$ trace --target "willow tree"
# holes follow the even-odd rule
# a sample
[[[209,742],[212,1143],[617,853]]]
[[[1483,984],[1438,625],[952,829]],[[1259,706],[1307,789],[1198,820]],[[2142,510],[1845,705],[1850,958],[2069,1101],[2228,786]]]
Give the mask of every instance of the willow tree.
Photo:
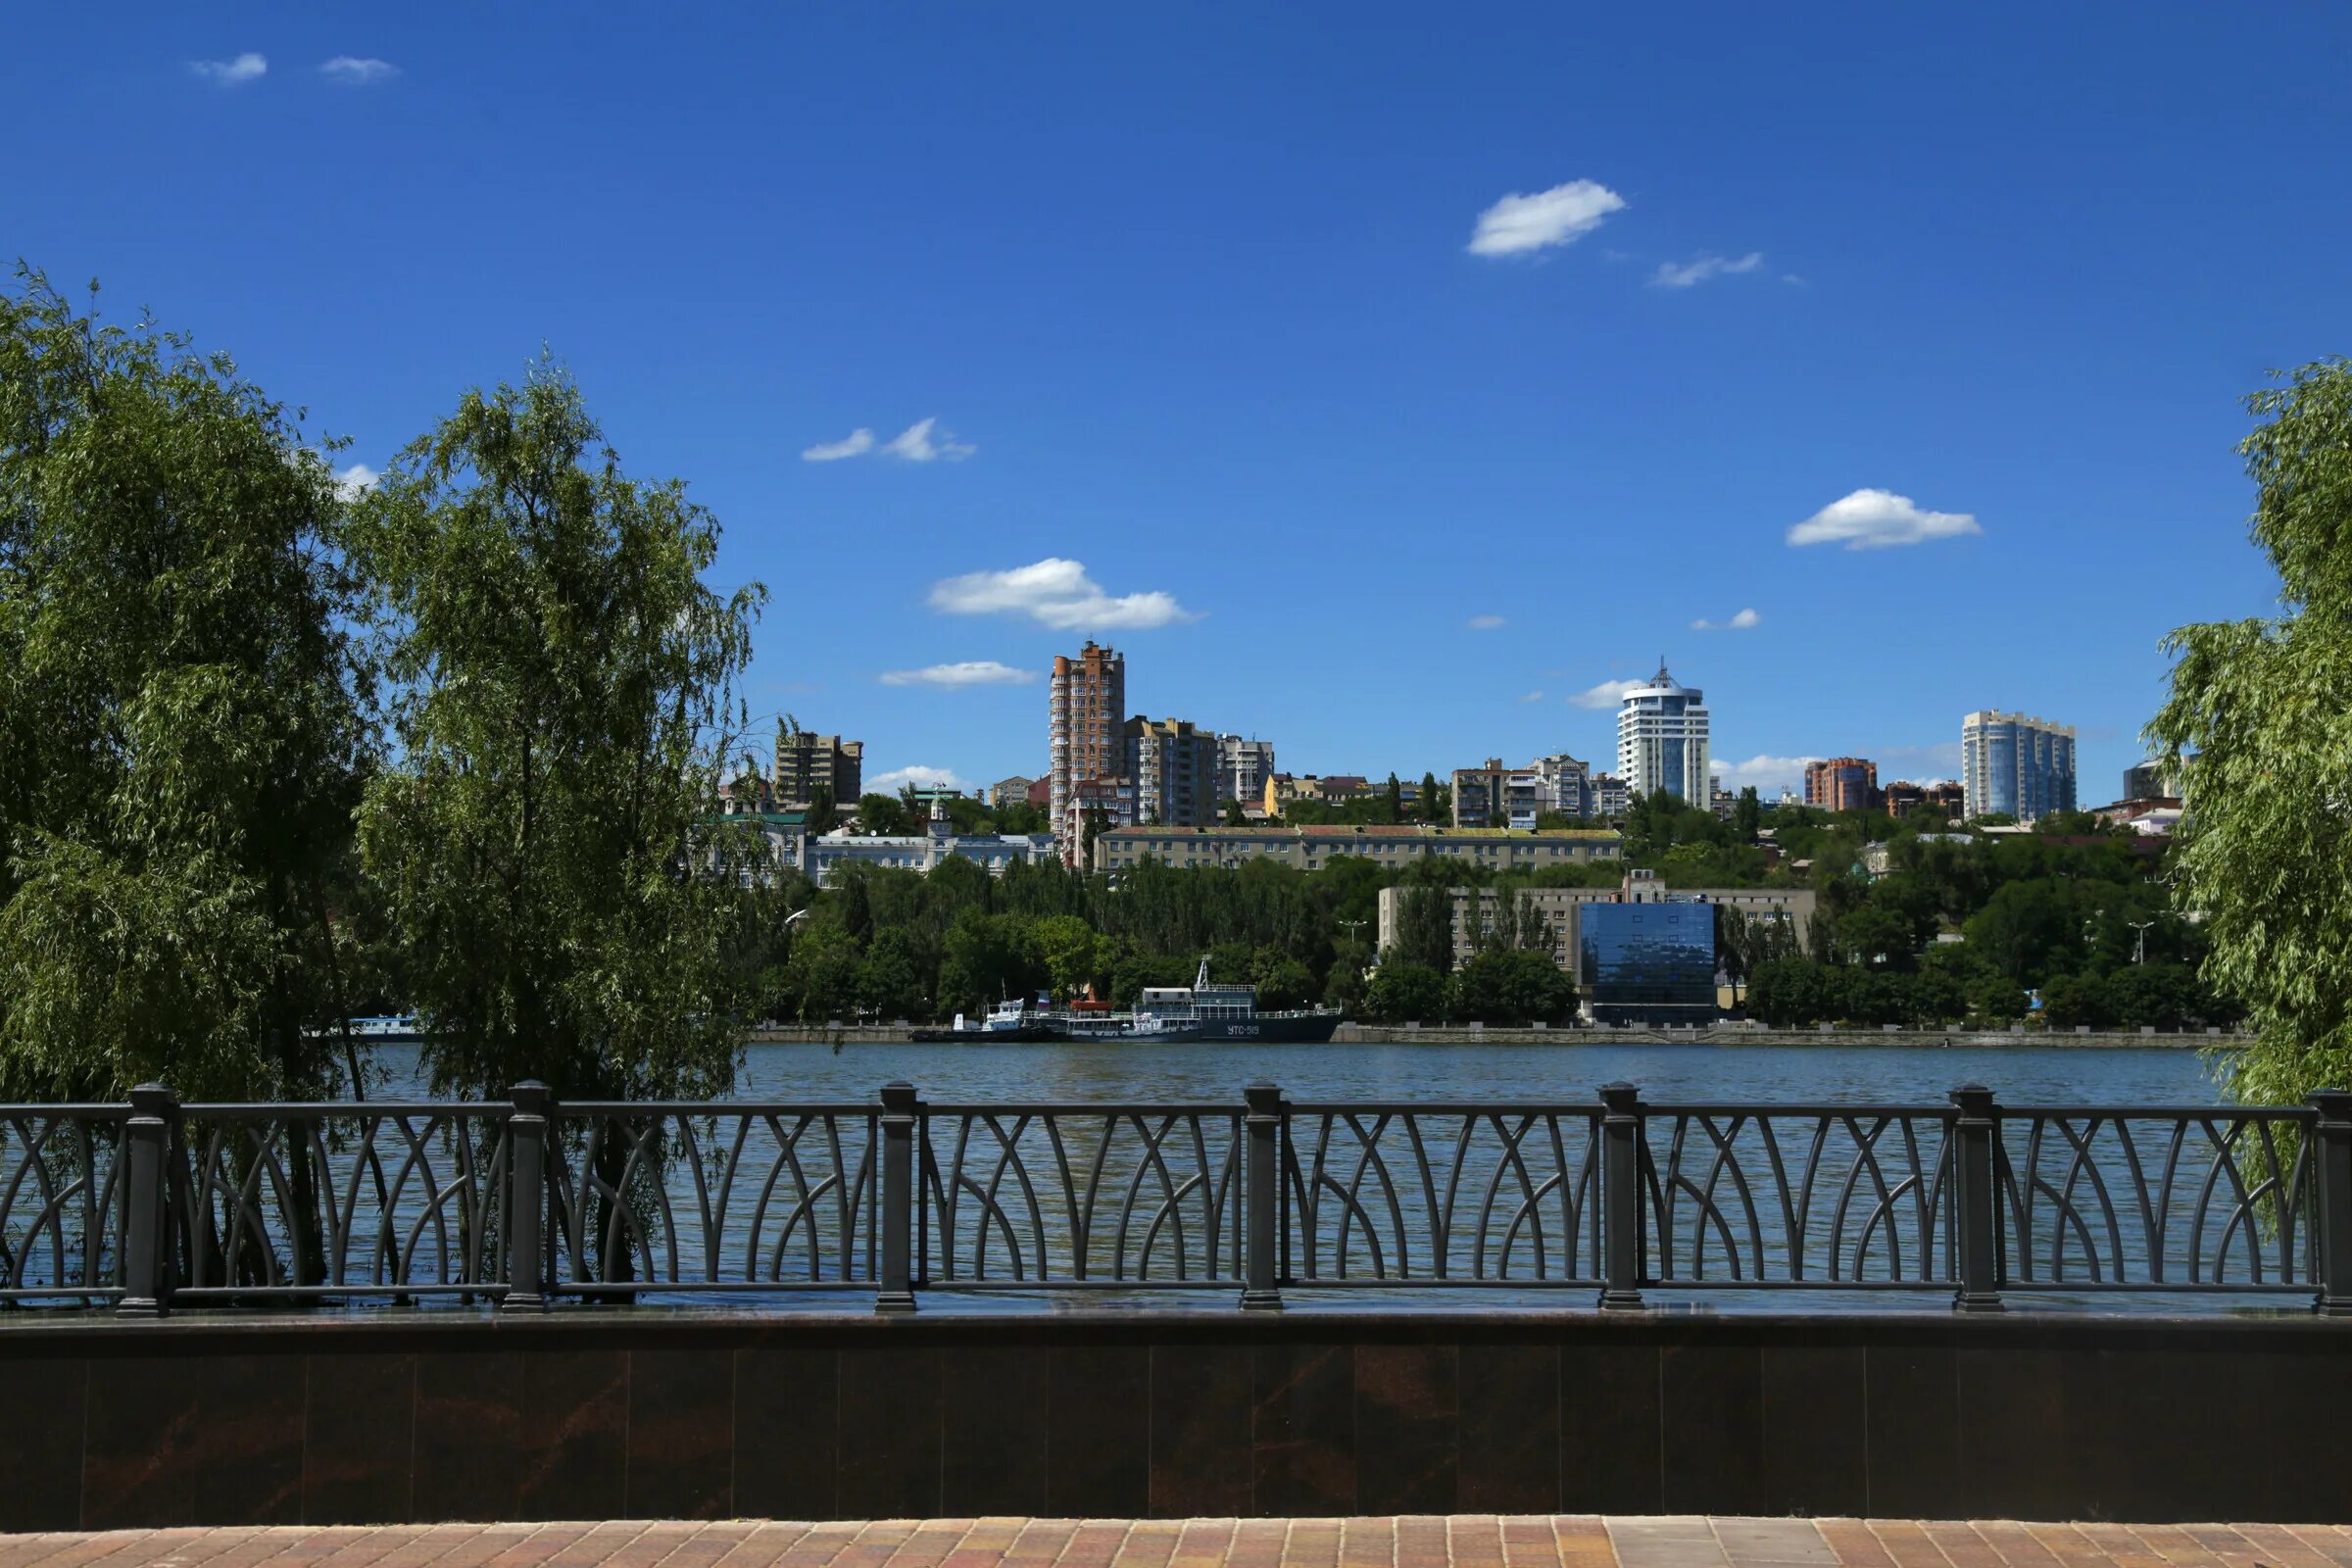
[[[397,932],[435,1087],[495,1095],[535,1076],[565,1097],[704,1097],[729,1084],[749,998],[725,952],[745,908],[735,831],[717,821],[719,772],[736,746],[737,690],[762,590],[754,585],[721,597],[701,580],[715,559],[719,529],[679,484],[627,478],[567,375],[542,364],[520,385],[468,394],[450,417],[400,455],[354,515],[353,552],[379,596],[396,760],[371,783],[360,820],[363,857]]]
[[[341,507],[332,473],[288,412],[241,377],[225,355],[198,355],[179,334],[104,324],[24,269],[0,293],[0,1099],[117,1098],[137,1081],[162,1078],[192,1099],[309,1097],[332,1090],[336,1054],[317,1029],[340,1010],[333,916],[347,901],[351,825],[368,751],[364,662],[349,633],[355,587],[337,553]]]
[[[2352,1087],[2352,363],[2337,359],[2303,367],[2248,400],[2261,424],[2239,448],[2259,493],[2250,532],[2279,573],[2280,612],[2273,616],[2182,627],[2165,642],[2177,659],[2168,699],[2147,733],[2181,785],[2189,815],[2172,864],[2180,908],[2202,919],[2210,946],[2202,971],[2211,987],[2243,1003],[2256,1044],[2230,1063],[2232,1089],[2244,1101],[2284,1102],[2320,1087]]]

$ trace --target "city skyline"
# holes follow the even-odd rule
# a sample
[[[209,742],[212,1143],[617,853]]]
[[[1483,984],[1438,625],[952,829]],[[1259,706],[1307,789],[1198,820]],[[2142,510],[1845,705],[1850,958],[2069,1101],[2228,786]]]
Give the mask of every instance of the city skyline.
[[[2111,780],[2138,758],[2175,625],[2272,612],[2277,591],[2243,533],[2251,494],[2232,453],[2263,373],[2338,347],[2352,221],[2271,149],[2340,140],[2352,111],[2333,90],[2352,17],[2268,7],[2269,25],[2187,6],[2135,9],[2128,32],[2020,10],[1843,21],[1713,8],[1700,28],[1503,8],[1496,27],[1406,28],[1397,10],[1353,11],[1337,49],[1328,13],[1059,14],[1027,29],[979,14],[782,13],[662,30],[551,27],[532,15],[348,18],[284,4],[226,16],[118,6],[126,50],[90,52],[82,16],[28,13],[0,74],[21,114],[80,127],[11,187],[12,248],[64,283],[95,277],[118,323],[149,307],[349,444],[334,463],[362,485],[472,385],[515,378],[544,343],[572,369],[631,472],[684,477],[726,527],[715,583],[767,582],[751,706],[865,740],[868,780],[980,783],[1045,768],[1034,719],[1053,656],[1093,635],[1134,659],[1132,709],[1277,741],[1287,771],[1439,773],[1490,757],[1610,757],[1616,688],[1666,662],[1708,695],[1724,785],[1796,786],[1807,758],[1866,756],[1886,779],[1958,776],[1958,716],[1986,708],[2062,715],[2079,729],[2082,777]],[[515,202],[505,144],[563,147],[542,200]],[[2061,639],[1984,636],[1988,617],[2063,598]],[[553,245],[550,217],[593,212],[599,246]],[[1556,91],[1560,59],[1606,63]]]

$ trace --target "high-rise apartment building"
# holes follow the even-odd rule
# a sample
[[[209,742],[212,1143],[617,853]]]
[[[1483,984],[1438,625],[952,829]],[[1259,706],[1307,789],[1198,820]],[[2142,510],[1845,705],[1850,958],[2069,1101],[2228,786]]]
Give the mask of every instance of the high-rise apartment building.
[[[1508,768],[1497,759],[1489,759],[1482,767],[1451,771],[1451,821],[1456,828],[1513,828],[1533,831],[1540,808],[1541,778],[1533,769]]]
[[[1630,689],[1622,698],[1618,725],[1618,770],[1632,796],[1642,799],[1660,789],[1703,809],[1711,803],[1709,757],[1709,715],[1700,690],[1674,682],[1663,662],[1651,682]]]
[[[1270,741],[1223,734],[1217,738],[1219,760],[1217,802],[1234,801],[1254,804],[1263,801],[1268,781],[1276,770],[1274,744]]]
[[[1538,778],[1539,808],[1576,818],[1594,815],[1593,775],[1589,764],[1564,753],[1536,759],[1529,768]]]
[[[1616,775],[1605,773],[1595,773],[1591,776],[1591,816],[1597,820],[1614,821],[1622,820],[1630,811],[1631,795],[1626,780]]]
[[[777,804],[785,810],[808,809],[819,788],[828,790],[835,805],[845,810],[855,806],[862,791],[862,742],[804,731],[788,721],[779,723],[774,756],[772,782]]]
[[[1855,811],[1875,809],[1879,803],[1875,761],[1866,759],[1844,757],[1809,761],[1804,771],[1804,805],[1832,811]]]
[[[1124,772],[1135,782],[1135,815],[1138,825],[1192,827],[1212,825],[1217,819],[1220,761],[1219,737],[1212,731],[1200,730],[1192,721],[1136,716],[1125,723]]]
[[[1119,800],[1133,801],[1133,792],[1107,788],[1081,792],[1080,785],[1125,778],[1125,666],[1122,655],[1089,641],[1077,657],[1055,656],[1050,687],[1050,819],[1066,863],[1077,864],[1083,852],[1082,792],[1088,806],[1115,815]]]
[[[2052,812],[2077,809],[2076,729],[2020,713],[1984,710],[1966,714],[1963,725],[1963,784],[1967,817],[1972,819],[1995,813],[2011,815],[2022,824]]]

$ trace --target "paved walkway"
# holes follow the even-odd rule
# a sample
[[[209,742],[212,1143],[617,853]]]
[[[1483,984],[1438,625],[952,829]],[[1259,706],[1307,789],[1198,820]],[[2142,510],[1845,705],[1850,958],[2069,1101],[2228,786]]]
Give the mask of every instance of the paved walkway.
[[[803,1568],[2352,1568],[2352,1527],[2067,1525],[1678,1517],[1632,1518],[1458,1516],[1357,1519],[1142,1521],[948,1520],[821,1524],[644,1522],[201,1530],[0,1536],[0,1568],[39,1563],[90,1568],[239,1568],[321,1565],[348,1568],[743,1568],[773,1563]]]

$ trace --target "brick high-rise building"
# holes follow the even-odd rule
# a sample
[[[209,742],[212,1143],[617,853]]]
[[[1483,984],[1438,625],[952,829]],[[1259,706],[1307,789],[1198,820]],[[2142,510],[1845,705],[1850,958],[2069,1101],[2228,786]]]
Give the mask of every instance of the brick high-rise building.
[[[1832,811],[1854,811],[1876,809],[1879,804],[1875,761],[1865,759],[1842,757],[1808,762],[1804,776],[1804,805]]]
[[[1115,814],[1117,801],[1133,802],[1133,791],[1099,788],[1082,791],[1079,786],[1126,778],[1124,657],[1090,640],[1077,657],[1055,656],[1050,687],[1050,821],[1066,864],[1079,864],[1083,843],[1083,808],[1090,806]]]

